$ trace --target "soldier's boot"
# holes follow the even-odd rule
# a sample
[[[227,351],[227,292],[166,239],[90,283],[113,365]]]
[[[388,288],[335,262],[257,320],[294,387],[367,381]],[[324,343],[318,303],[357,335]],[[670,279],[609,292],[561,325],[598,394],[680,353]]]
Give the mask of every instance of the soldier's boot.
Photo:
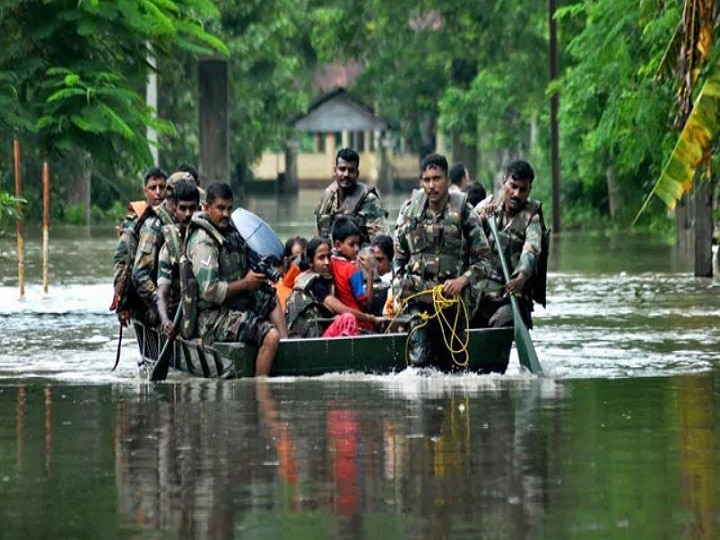
[[[414,367],[426,367],[432,365],[433,361],[433,354],[431,340],[426,327],[417,327],[420,322],[420,318],[413,318],[408,342],[408,360],[410,365]]]

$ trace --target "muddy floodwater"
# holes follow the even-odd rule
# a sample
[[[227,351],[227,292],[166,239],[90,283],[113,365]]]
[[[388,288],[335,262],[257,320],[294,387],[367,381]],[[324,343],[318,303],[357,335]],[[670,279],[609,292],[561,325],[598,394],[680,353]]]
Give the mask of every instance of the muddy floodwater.
[[[411,370],[384,376],[351,373],[311,378],[221,381],[202,381],[173,373],[165,383],[149,384],[137,371],[137,354],[132,332],[125,332],[119,368],[112,372],[120,332],[110,311],[114,229],[55,227],[51,230],[50,290],[42,292],[40,231],[28,224],[26,297],[19,300],[14,238],[0,238],[0,538],[428,538],[718,538],[718,494],[720,346],[720,282],[692,277],[691,263],[660,240],[634,234],[566,233],[552,240],[547,308],[537,307],[532,336],[546,376],[538,379],[520,370],[514,351],[506,375],[447,375]],[[283,241],[292,234],[311,235],[317,192],[303,192],[298,199],[249,199],[248,206],[272,224]],[[401,201],[390,199],[391,214]]]

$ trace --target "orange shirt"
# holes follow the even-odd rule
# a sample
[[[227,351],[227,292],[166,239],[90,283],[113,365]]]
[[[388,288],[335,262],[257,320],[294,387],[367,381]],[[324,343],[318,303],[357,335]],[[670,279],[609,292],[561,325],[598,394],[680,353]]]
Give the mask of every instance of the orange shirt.
[[[285,312],[287,300],[292,292],[294,284],[296,278],[301,272],[298,266],[293,261],[281,280],[275,284],[276,292],[277,297],[283,312]]]

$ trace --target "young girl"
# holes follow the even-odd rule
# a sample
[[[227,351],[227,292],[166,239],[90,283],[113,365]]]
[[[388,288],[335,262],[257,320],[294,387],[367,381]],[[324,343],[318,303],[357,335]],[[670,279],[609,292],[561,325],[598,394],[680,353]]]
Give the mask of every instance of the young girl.
[[[358,320],[373,324],[379,321],[377,317],[345,305],[334,295],[334,286],[330,270],[331,249],[328,240],[316,236],[308,242],[305,255],[310,268],[297,277],[293,291],[287,303],[286,315],[289,335],[296,337],[332,337],[342,335],[358,335]]]
[[[287,240],[285,244],[283,266],[283,278],[275,284],[278,300],[283,311],[285,311],[287,300],[292,292],[295,280],[302,270],[300,267],[300,262],[303,256],[307,243],[305,238],[298,236],[294,236]]]

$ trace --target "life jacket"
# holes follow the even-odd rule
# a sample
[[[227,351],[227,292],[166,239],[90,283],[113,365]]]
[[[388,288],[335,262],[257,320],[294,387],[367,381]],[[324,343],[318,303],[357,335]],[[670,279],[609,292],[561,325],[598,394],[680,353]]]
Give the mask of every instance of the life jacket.
[[[117,227],[118,241],[114,256],[114,278],[113,283],[114,293],[111,305],[109,309],[118,313],[125,311],[132,313],[143,307],[143,303],[134,286],[131,277],[133,267],[138,246],[140,229],[146,220],[156,215],[154,209],[143,201],[134,201],[129,204],[128,213],[121,225]]]
[[[413,191],[407,212],[410,218],[403,231],[407,239],[409,250],[409,257],[405,273],[419,276],[424,280],[430,280],[438,282],[461,275],[468,262],[466,253],[467,241],[463,235],[463,217],[467,210],[467,193],[450,192],[442,218],[435,223],[428,223],[426,217],[427,196],[423,190],[419,189]]]
[[[227,273],[228,268],[234,267],[247,268],[246,244],[239,233],[233,229],[233,242],[237,241],[239,245],[227,246],[228,238],[219,231],[201,214],[194,214],[188,226],[180,252],[179,265],[181,303],[182,307],[182,321],[180,327],[181,335],[187,339],[192,339],[198,336],[198,310],[208,308],[209,304],[204,300],[200,299],[197,279],[193,271],[192,262],[187,252],[188,244],[194,232],[200,229],[206,232],[218,245],[220,249],[219,266],[220,273],[228,280],[239,279],[243,276]],[[243,310],[243,305],[237,305],[233,308]]]
[[[389,291],[391,287],[391,283],[376,279],[373,282],[372,300],[369,308],[367,309],[368,313],[378,316],[383,316],[388,297]]]
[[[331,234],[333,222],[338,215],[349,215],[354,218],[361,230],[362,235],[361,243],[370,243],[369,234],[367,228],[366,220],[359,211],[368,195],[373,192],[379,199],[378,193],[375,188],[367,184],[358,181],[354,190],[344,199],[342,203],[336,211],[332,211],[333,202],[339,197],[339,188],[336,181],[326,188],[324,195],[316,210],[317,224],[319,236],[331,240]]]
[[[328,323],[323,324],[319,319],[333,317],[327,308],[313,296],[310,289],[316,279],[328,279],[310,270],[302,273],[296,278],[292,293],[287,301],[286,310],[286,318],[289,336],[298,337],[320,337]]]

